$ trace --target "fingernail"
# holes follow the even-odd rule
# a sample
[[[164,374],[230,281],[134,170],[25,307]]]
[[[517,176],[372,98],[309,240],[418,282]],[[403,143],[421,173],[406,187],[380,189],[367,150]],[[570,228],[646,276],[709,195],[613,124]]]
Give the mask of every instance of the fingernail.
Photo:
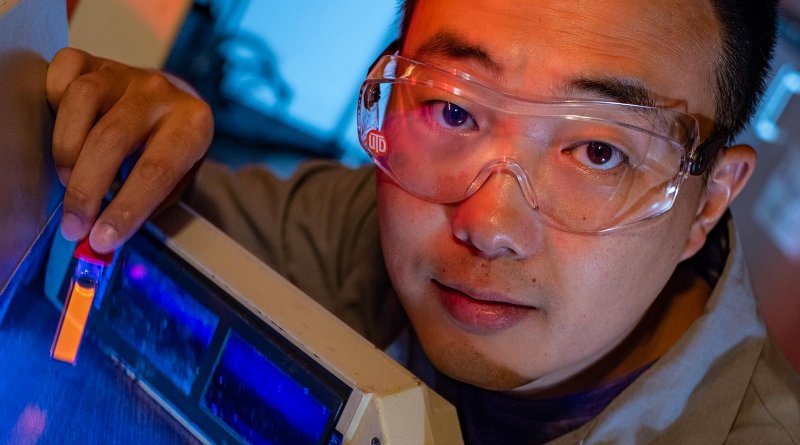
[[[90,244],[94,250],[100,253],[104,253],[113,250],[118,239],[118,232],[110,224],[102,223],[95,226],[92,230],[90,236]]]
[[[61,184],[65,187],[69,181],[70,176],[72,171],[72,169],[65,167],[57,167],[56,172],[57,170],[57,175]]]
[[[80,239],[84,236],[84,229],[82,220],[76,215],[72,213],[64,213],[61,225],[61,231],[64,238],[70,241],[76,241]]]

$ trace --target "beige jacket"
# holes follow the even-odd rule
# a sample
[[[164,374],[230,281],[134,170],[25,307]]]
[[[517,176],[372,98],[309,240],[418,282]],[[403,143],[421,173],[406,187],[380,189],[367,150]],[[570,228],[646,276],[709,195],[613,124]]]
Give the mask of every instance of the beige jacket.
[[[721,444],[800,444],[800,380],[769,340],[760,319],[736,236],[731,226],[731,248],[721,276],[702,316],[672,349],[627,388],[591,422],[551,443],[557,444],[598,443]],[[386,348],[408,323],[393,290],[383,263],[379,242],[372,168],[350,170],[329,162],[314,162],[303,165],[293,177],[283,181],[261,168],[250,168],[234,173],[210,162],[204,165],[187,200],[194,208],[378,346]]]

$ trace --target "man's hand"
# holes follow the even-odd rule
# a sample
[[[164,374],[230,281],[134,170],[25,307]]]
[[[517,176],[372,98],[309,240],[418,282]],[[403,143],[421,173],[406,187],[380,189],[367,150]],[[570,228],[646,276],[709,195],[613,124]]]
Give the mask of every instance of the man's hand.
[[[209,106],[195,95],[189,86],[162,73],[138,69],[91,55],[68,47],[57,53],[47,71],[46,90],[48,101],[57,113],[53,137],[53,152],[59,179],[66,187],[61,228],[66,239],[78,240],[89,234],[92,247],[99,252],[106,252],[116,248],[131,236],[163,202],[176,197],[183,180],[209,149],[213,131],[213,119]],[[103,197],[110,187],[123,160],[141,147],[141,155],[121,189],[101,215],[97,216]]]

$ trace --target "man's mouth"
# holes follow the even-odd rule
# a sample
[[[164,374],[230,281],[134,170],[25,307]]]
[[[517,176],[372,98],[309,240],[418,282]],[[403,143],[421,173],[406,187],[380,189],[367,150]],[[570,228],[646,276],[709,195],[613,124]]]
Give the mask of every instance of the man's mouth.
[[[439,300],[450,317],[467,331],[478,334],[487,334],[510,328],[518,323],[527,315],[536,310],[535,307],[511,303],[501,295],[475,292],[475,297],[433,279],[431,281],[437,289]]]

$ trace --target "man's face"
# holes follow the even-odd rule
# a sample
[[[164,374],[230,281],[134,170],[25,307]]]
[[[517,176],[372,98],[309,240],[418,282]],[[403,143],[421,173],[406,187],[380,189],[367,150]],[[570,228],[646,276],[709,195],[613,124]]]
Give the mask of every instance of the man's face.
[[[377,189],[383,251],[395,287],[426,352],[437,368],[452,377],[489,389],[506,390],[560,381],[602,357],[630,333],[667,282],[679,260],[686,255],[687,237],[702,195],[699,178],[687,179],[673,209],[656,219],[601,235],[581,235],[564,232],[545,224],[526,202],[514,177],[504,173],[494,174],[472,197],[454,204],[436,204],[412,196],[379,172]],[[474,74],[497,89],[518,95],[541,98],[608,99],[602,91],[566,92],[563,87],[573,79],[615,80],[645,85],[658,104],[697,116],[703,137],[714,114],[713,85],[718,28],[709,4],[695,0],[630,0],[602,1],[546,0],[528,3],[515,0],[421,0],[416,8],[402,53],[409,57]],[[494,72],[472,52],[452,51],[453,46],[430,44],[445,35],[465,46],[480,48],[498,68]]]

